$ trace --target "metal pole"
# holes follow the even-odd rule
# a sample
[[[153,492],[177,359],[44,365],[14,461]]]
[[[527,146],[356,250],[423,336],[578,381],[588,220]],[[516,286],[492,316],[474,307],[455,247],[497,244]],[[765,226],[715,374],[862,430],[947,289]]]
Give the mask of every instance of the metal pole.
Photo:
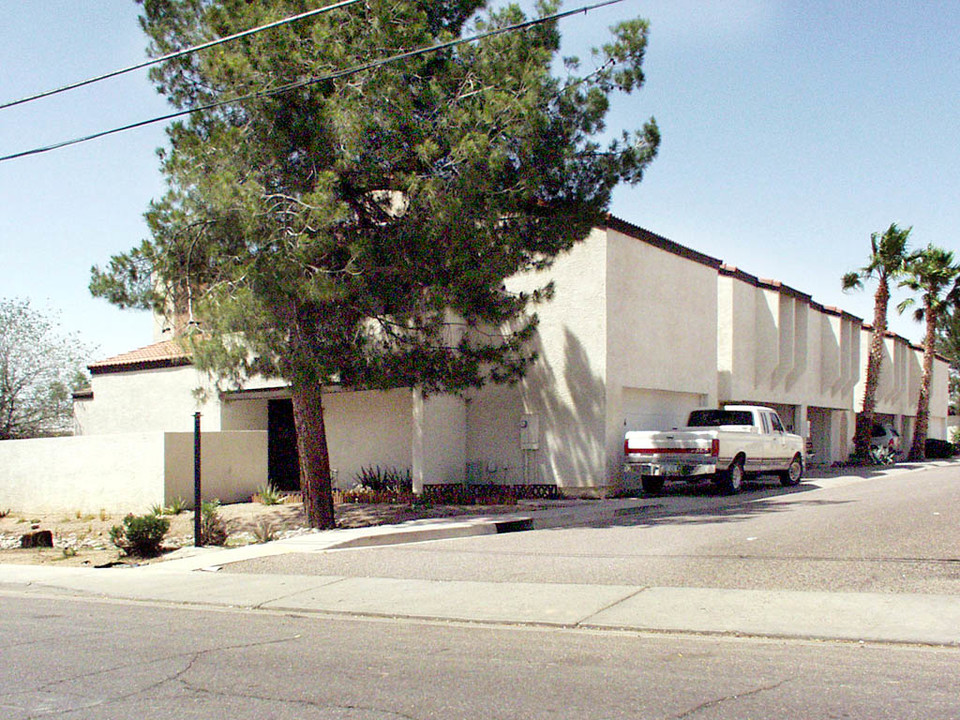
[[[202,503],[201,480],[201,413],[197,411],[194,415],[194,536],[195,540],[194,545],[198,547],[202,546],[201,527],[201,513]]]

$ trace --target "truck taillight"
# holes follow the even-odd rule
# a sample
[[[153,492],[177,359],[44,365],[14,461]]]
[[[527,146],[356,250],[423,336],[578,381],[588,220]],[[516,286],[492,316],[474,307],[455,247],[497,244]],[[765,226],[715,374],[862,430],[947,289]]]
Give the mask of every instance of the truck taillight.
[[[625,439],[624,442],[624,454],[630,454],[630,452],[629,441]]]
[[[714,457],[719,457],[719,439],[717,438],[712,439],[710,455]]]

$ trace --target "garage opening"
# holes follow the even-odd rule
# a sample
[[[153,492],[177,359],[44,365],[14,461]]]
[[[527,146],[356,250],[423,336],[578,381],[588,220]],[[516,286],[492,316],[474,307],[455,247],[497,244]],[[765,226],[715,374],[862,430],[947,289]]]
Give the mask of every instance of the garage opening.
[[[625,430],[666,430],[684,425],[690,411],[704,405],[705,397],[701,394],[625,387],[622,394],[622,408]]]

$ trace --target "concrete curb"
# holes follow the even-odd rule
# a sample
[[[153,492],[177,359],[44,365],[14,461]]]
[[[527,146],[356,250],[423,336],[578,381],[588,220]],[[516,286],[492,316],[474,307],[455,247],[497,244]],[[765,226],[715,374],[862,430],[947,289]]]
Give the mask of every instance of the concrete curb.
[[[0,593],[23,596],[49,595],[280,612],[322,616],[385,617],[430,621],[542,626],[603,631],[663,632],[859,642],[914,644],[960,647],[960,604],[954,596],[762,591],[697,588],[421,580],[327,576],[256,575],[171,570],[151,571],[146,567],[112,571],[0,565]]]
[[[311,533],[271,543],[234,548],[184,548],[177,559],[133,568],[103,569],[0,564],[0,591],[15,595],[50,594],[176,604],[361,617],[389,617],[488,624],[526,624],[598,630],[716,634],[724,635],[960,646],[960,603],[955,596],[892,594],[764,591],[703,588],[445,581],[327,576],[253,575],[215,572],[226,564],[278,554],[376,546],[516,531],[622,521],[659,511],[661,505],[656,498],[617,500],[509,515],[411,521],[402,525]],[[827,478],[827,484],[860,482],[871,477],[835,475]],[[902,467],[881,471],[881,477],[923,468]]]

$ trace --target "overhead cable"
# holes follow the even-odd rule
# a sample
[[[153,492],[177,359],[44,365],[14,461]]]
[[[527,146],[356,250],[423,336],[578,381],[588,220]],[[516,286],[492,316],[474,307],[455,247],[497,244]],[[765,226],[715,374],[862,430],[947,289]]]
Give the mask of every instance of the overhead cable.
[[[281,94],[322,82],[333,80],[383,66],[395,62],[415,57],[494,36],[525,29],[536,25],[581,13],[585,13],[606,6],[617,4],[624,0],[606,0],[594,4],[537,18],[491,30],[468,37],[445,42],[387,57],[321,76],[310,77],[271,89],[223,100],[192,108],[175,112],[115,128],[45,146],[0,157],[0,162],[43,153],[126,131],[196,113],[214,109],[227,105]]]
[[[0,110],[44,98],[95,83],[137,70],[184,56],[228,42],[255,34],[270,29],[355,4],[362,0],[343,0],[343,1],[302,13],[231,35],[171,53],[124,68],[54,89],[0,104]]]

